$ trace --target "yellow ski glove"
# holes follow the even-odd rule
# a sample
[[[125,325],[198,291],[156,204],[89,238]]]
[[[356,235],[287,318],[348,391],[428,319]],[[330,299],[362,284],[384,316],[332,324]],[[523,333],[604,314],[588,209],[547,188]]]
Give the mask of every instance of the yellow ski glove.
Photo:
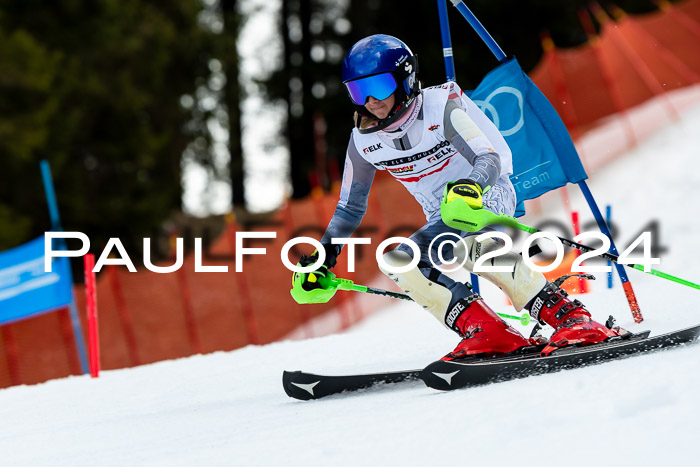
[[[479,209],[483,207],[482,194],[488,190],[482,190],[480,185],[473,181],[468,179],[462,179],[448,183],[446,198],[443,202],[444,204],[448,204],[456,199],[460,198],[466,202],[472,209]]]

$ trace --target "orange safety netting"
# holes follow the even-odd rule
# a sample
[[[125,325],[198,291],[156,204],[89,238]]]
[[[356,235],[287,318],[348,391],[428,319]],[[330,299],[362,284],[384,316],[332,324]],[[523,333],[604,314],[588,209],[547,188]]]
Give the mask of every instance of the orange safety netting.
[[[545,40],[545,53],[541,61],[529,75],[551,102],[575,138],[594,126],[604,117],[626,111],[656,96],[662,96],[666,92],[700,82],[700,1],[693,0],[680,4],[668,5],[660,12],[633,17],[622,14],[617,22],[605,18],[602,11],[597,11],[596,16],[603,26],[600,35],[591,39],[588,44],[573,49],[557,49]],[[671,119],[677,117],[677,109],[667,101],[663,109]]]

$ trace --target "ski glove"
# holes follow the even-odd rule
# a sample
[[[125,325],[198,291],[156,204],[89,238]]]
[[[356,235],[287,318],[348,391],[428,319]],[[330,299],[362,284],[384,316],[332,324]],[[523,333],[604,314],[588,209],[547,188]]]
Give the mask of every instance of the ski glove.
[[[485,191],[479,184],[469,179],[462,179],[448,183],[447,188],[446,199],[442,202],[446,204],[460,198],[472,208],[479,209],[483,207],[482,194],[491,187],[486,187]]]
[[[337,285],[334,273],[330,271],[328,264],[322,264],[313,271],[309,272],[294,272],[292,279],[292,288],[290,291],[292,297],[298,304],[326,303],[333,297],[337,290]],[[318,260],[318,251],[310,256],[303,255],[299,261],[298,266],[305,267],[313,265]],[[335,264],[334,257],[329,262]]]
[[[328,270],[337,264],[337,257],[339,253],[339,245],[327,244],[323,244],[326,254],[325,262],[314,271],[307,273],[301,275],[301,286],[304,290],[308,291],[321,288],[324,289],[328,288],[335,275]],[[313,264],[318,260],[318,251],[316,250],[311,256],[303,255],[299,261],[299,265],[303,267]]]

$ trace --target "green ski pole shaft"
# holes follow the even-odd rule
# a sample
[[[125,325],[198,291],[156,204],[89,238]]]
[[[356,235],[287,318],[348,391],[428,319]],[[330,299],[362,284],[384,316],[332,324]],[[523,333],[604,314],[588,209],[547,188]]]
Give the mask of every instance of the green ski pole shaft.
[[[668,280],[693,288],[700,290],[700,285],[672,275],[657,270],[652,268],[645,270],[644,266],[639,264],[624,264],[625,266]],[[595,248],[584,245],[562,237],[556,237],[565,245],[583,252],[595,251]],[[603,258],[618,263],[619,257],[615,255],[607,252],[600,255]]]
[[[335,281],[338,289],[347,290],[384,296],[402,300],[413,301],[413,299],[408,295],[403,293],[390,291],[366,286],[352,283],[352,280],[336,278]],[[529,314],[525,313],[521,316],[517,316],[499,313],[496,314],[504,318],[516,320],[520,322],[523,326],[527,326],[530,322],[530,318]]]
[[[520,322],[523,326],[527,326],[530,322],[530,315],[524,312],[522,316],[517,316],[499,313],[498,314],[498,315],[504,318],[506,318],[520,321]]]
[[[536,233],[541,231],[541,230],[519,223],[515,218],[508,216],[502,214],[498,215],[486,209],[472,209],[465,205],[461,209],[459,213],[464,220],[460,220],[456,218],[451,219],[458,222],[451,225],[448,218],[447,224],[456,228],[462,228],[466,225],[472,226],[473,231],[477,231],[487,225],[496,224],[521,230],[530,233]],[[700,285],[672,275],[650,268],[647,271],[642,265],[636,264],[624,264],[625,266],[671,281],[696,289],[700,290]],[[563,244],[572,248],[585,252],[591,252],[597,249],[562,237],[557,237]],[[619,256],[606,252],[599,256],[605,259],[619,264]]]
[[[637,270],[659,277],[681,284],[692,288],[700,290],[700,285],[675,276],[670,275],[666,273],[656,270],[652,269],[649,271],[645,271],[643,265],[634,264],[636,265],[627,265]]]
[[[370,287],[361,285],[353,284],[352,290],[355,291],[377,295],[386,296],[393,298],[410,301],[413,301],[411,297],[406,294],[375,288]]]

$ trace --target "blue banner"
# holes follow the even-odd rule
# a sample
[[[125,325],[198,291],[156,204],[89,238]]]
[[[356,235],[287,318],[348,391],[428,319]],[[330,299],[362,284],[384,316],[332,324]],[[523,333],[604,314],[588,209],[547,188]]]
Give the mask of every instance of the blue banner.
[[[42,236],[16,248],[0,253],[0,324],[23,319],[37,314],[66,306],[72,302],[72,276],[68,258],[53,258],[51,272],[45,272],[44,237]]]
[[[518,62],[514,58],[502,63],[485,77],[475,90],[467,94],[498,127],[512,151],[514,171],[511,180],[516,189],[518,201],[516,216],[522,216],[525,212],[523,201],[535,198],[549,191],[563,186],[569,183],[576,183],[585,180],[587,176],[573,143],[561,119],[547,99],[530,79],[522,70]]]

